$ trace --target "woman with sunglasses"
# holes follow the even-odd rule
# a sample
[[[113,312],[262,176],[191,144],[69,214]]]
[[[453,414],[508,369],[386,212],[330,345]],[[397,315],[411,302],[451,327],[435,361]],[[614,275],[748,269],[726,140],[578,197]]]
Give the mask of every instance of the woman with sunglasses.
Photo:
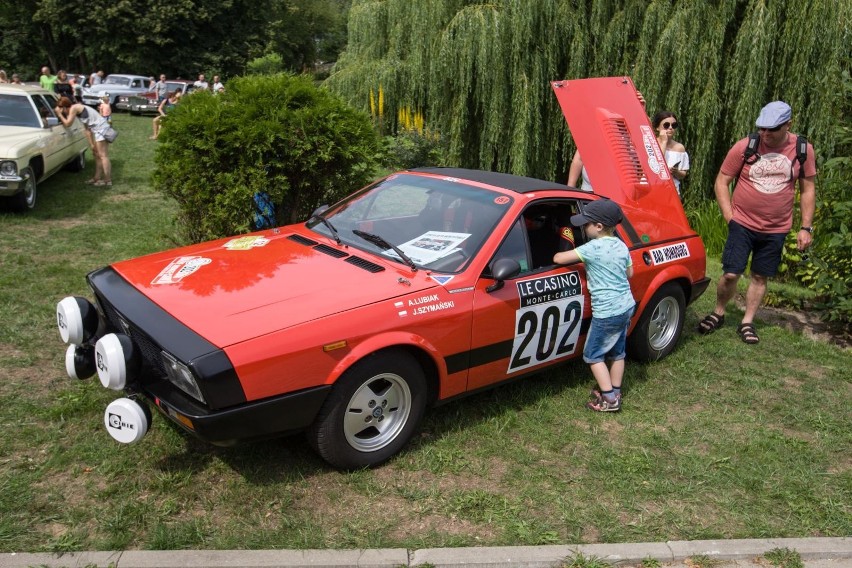
[[[674,136],[679,126],[677,118],[671,111],[660,111],[652,118],[652,126],[656,130],[658,143],[664,154],[665,159],[673,178],[678,194],[681,195],[681,182],[686,176],[690,167],[688,155],[683,144],[675,140]]]

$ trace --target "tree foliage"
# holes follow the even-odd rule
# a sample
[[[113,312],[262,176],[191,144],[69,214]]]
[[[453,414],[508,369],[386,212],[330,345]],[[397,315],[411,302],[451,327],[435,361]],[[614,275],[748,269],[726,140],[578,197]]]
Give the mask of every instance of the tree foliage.
[[[770,100],[785,99],[794,107],[795,129],[809,136],[822,157],[831,156],[835,143],[829,127],[838,119],[840,63],[849,50],[851,4],[832,0],[717,0],[706,2],[679,0],[495,0],[487,3],[471,0],[354,0],[350,13],[348,45],[326,84],[360,108],[366,108],[369,90],[383,87],[390,117],[403,105],[422,111],[429,125],[449,139],[448,163],[565,180],[566,159],[572,152],[571,139],[550,88],[550,80],[622,74],[632,76],[648,102],[649,114],[663,108],[676,112],[684,128],[680,134],[694,165],[687,183],[687,201],[698,203],[712,194],[712,181],[729,145],[752,130],[760,107]]]
[[[194,242],[248,231],[251,227],[257,194],[267,193],[278,208],[277,222],[281,224],[303,219],[319,205],[336,201],[373,178],[380,153],[380,141],[367,115],[351,108],[333,94],[317,88],[309,77],[281,74],[237,78],[230,82],[224,95],[199,92],[186,96],[165,119],[156,156],[155,187],[178,202],[178,221],[187,239]]]
[[[0,0],[0,68],[17,71],[26,80],[36,80],[40,66],[86,73],[97,67],[109,72],[192,77],[201,72],[231,76],[244,73],[248,61],[271,53],[281,56],[287,69],[298,71],[310,66],[319,58],[334,58],[345,40],[345,16],[349,0],[118,0]]]

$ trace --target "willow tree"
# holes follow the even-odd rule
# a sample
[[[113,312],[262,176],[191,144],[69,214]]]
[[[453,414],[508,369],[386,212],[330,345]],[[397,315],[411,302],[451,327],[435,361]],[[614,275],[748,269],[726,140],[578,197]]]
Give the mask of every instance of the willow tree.
[[[849,61],[851,3],[838,0],[583,0],[493,0],[489,2],[457,0],[353,0],[349,23],[349,43],[326,84],[354,104],[367,110],[370,90],[384,89],[388,130],[393,130],[397,108],[406,107],[422,112],[430,129],[439,131],[448,141],[447,164],[490,169],[563,181],[572,142],[549,85],[551,80],[610,75],[630,75],[646,98],[649,114],[661,109],[674,110],[684,127],[679,133],[692,158],[692,171],[688,179],[687,200],[700,200],[712,194],[712,180],[730,144],[750,131],[761,106],[772,99],[786,99],[794,108],[794,129],[810,137],[821,156],[831,156],[834,144],[828,127],[837,120],[842,61]]]

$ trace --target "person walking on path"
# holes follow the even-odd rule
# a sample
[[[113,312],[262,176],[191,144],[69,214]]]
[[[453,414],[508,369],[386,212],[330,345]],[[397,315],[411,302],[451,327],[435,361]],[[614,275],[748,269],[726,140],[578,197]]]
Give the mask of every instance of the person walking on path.
[[[582,358],[589,365],[599,388],[592,391],[592,400],[585,405],[588,409],[599,412],[615,412],[621,409],[621,390],[625,364],[627,330],[636,305],[628,281],[633,275],[633,267],[628,248],[615,234],[615,226],[623,220],[623,214],[619,205],[609,199],[601,199],[587,204],[582,213],[571,217],[571,225],[582,226],[589,241],[573,250],[556,253],[552,259],[555,264],[567,264],[581,260],[585,265],[591,302],[592,322],[587,336]]]
[[[804,164],[797,159],[797,136],[790,132],[793,109],[784,101],[773,101],[762,108],[756,122],[759,134],[756,154],[747,158],[746,150],[751,138],[741,139],[730,149],[720,168],[714,186],[716,198],[723,217],[728,225],[728,235],[722,256],[723,274],[717,284],[715,309],[698,323],[698,331],[702,334],[712,333],[724,324],[726,306],[736,293],[738,281],[744,272],[751,255],[751,276],[746,295],[746,308],[736,333],[747,344],[758,344],[759,340],[753,321],[766,292],[768,279],[776,274],[781,261],[785,238],[792,228],[796,182],[799,186],[801,223],[796,233],[797,248],[801,251],[811,246],[815,205],[815,185],[816,167],[813,147],[807,142]],[[733,197],[729,186],[735,182]]]

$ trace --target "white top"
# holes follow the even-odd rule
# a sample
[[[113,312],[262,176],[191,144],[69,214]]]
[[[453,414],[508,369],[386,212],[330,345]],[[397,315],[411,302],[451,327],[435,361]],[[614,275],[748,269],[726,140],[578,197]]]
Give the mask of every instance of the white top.
[[[690,168],[688,153],[684,152],[665,150],[665,159],[669,169],[676,168],[683,171],[688,171]],[[678,193],[680,196],[680,187],[681,185],[680,180],[672,176],[674,182]]]
[[[592,192],[593,190],[586,168],[583,166],[581,173],[582,181],[580,189],[584,191]]]

